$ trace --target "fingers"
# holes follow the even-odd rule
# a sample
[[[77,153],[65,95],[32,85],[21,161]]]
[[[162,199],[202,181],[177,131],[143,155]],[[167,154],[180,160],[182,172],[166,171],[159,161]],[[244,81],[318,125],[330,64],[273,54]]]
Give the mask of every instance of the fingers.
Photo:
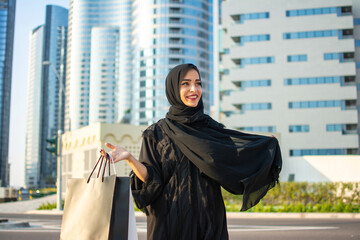
[[[115,149],[115,146],[109,143],[105,143],[105,147],[106,146],[111,149]]]
[[[105,157],[106,157],[106,153],[103,148],[102,150],[101,148],[100,152],[102,156],[103,155]]]

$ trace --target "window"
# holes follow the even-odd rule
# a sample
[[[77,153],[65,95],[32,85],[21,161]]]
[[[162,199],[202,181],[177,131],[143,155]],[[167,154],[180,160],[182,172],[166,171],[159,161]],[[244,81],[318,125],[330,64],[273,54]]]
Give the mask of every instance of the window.
[[[328,7],[326,8],[318,8],[306,9],[288,10],[286,12],[286,17],[296,17],[303,16],[316,15],[329,14],[333,14],[337,13],[337,7]]]
[[[354,60],[354,52],[344,52],[342,53],[324,53],[324,60],[339,60],[340,63],[347,62],[353,62]]]
[[[319,84],[323,84],[340,83],[341,79],[345,79],[345,77],[343,76],[326,76],[322,77],[316,77],[298,78],[290,78],[284,79],[284,85],[300,85]]]
[[[270,39],[270,35],[268,34],[263,34],[261,35],[254,35],[242,36],[238,36],[232,37],[232,40],[238,45],[242,46],[247,42],[254,42],[265,41],[269,41]]]
[[[238,127],[237,129],[241,131],[245,131],[260,132],[276,132],[276,127],[274,126],[252,126],[250,127]]]
[[[289,132],[309,132],[309,125],[290,125],[289,128]]]
[[[232,59],[235,64],[241,68],[243,68],[246,66],[244,65],[261,64],[265,64],[274,63],[275,61],[275,57],[274,57],[268,56],[270,57],[260,57],[246,58],[236,59]]]
[[[337,148],[333,149],[291,149],[290,152],[290,156],[295,156],[314,155],[349,155],[356,154],[356,149],[351,149],[353,148],[346,149]]]
[[[344,101],[336,100],[326,100],[322,101],[303,101],[293,102],[289,102],[289,109],[304,108],[325,108],[334,107],[338,107],[342,106]]]
[[[264,87],[271,86],[271,80],[267,79],[268,80],[255,80],[237,81],[232,82],[238,87],[242,89],[242,90],[249,87]]]
[[[354,25],[360,25],[360,18],[354,18]]]
[[[145,112],[139,112],[139,117],[140,119],[144,119],[146,117]]]
[[[290,62],[300,62],[307,61],[307,55],[305,54],[301,55],[288,55],[287,57],[287,61]]]
[[[329,37],[338,36],[340,40],[341,38],[342,40],[341,36],[343,35],[343,31],[345,30],[322,30],[320,31],[313,31],[299,32],[283,33],[283,39],[286,40],[296,39],[311,38]],[[347,34],[350,34],[348,31]]]
[[[261,12],[259,13],[251,13],[243,14],[231,15],[231,16],[235,23],[238,23],[243,24],[245,20],[251,20],[264,19],[268,19],[270,17],[270,13],[268,12]]]
[[[248,111],[259,110],[268,110],[272,109],[272,104],[270,103],[247,103],[243,104],[233,104],[234,106],[242,112]]]

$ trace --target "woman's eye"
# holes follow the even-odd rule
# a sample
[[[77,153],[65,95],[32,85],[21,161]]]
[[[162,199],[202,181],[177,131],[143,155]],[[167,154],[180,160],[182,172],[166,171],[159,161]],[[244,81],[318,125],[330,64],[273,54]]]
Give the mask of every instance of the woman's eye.
[[[200,82],[197,83],[198,86],[202,86],[202,83]]]
[[[186,86],[184,85],[188,85],[188,83],[187,82],[184,82],[180,85]]]

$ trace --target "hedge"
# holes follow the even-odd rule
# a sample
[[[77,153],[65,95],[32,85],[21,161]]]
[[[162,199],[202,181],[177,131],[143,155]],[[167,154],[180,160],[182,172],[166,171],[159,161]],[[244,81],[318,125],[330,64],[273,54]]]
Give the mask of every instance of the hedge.
[[[324,182],[318,183],[296,182],[282,182],[269,191],[265,197],[255,206],[247,211],[250,212],[343,212],[360,213],[360,182],[352,182],[348,183],[340,182],[330,183]],[[241,196],[234,195],[223,189],[222,190],[225,205],[227,211],[240,211],[242,200]]]

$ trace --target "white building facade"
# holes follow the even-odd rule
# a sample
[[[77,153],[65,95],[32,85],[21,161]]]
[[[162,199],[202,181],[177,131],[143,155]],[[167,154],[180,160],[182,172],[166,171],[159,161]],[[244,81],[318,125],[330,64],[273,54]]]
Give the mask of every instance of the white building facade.
[[[356,53],[354,37],[354,8],[351,0],[339,0],[320,1],[306,0],[302,1],[292,0],[255,1],[247,0],[238,1],[229,0],[222,3],[222,25],[223,31],[221,61],[221,104],[222,122],[228,127],[246,131],[261,132],[275,132],[280,134],[282,153],[285,161],[291,157],[298,157],[308,155],[348,155],[357,154],[359,145],[357,127],[358,123],[356,77]],[[283,180],[287,180],[289,176],[283,176]]]

